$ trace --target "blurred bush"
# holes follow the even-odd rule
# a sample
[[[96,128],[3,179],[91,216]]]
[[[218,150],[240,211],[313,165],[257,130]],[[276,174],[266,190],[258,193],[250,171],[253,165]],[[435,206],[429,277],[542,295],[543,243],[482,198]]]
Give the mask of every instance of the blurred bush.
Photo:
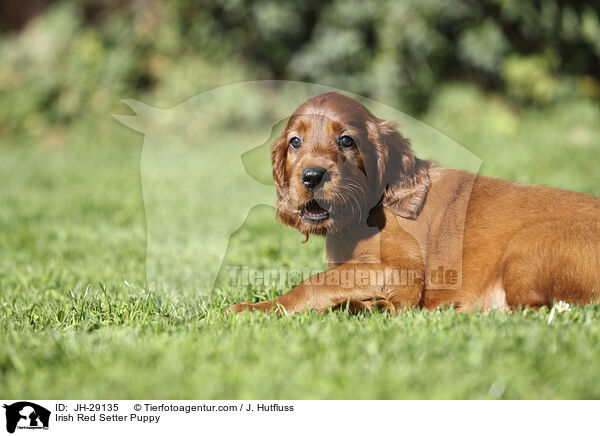
[[[9,31],[5,25],[0,37],[0,136],[37,135],[50,127],[65,126],[77,119],[104,116],[119,107],[119,98],[139,98],[158,106],[172,106],[203,91],[232,82],[260,79],[282,79],[314,82],[344,89],[417,113],[427,109],[431,97],[448,81],[469,81],[504,94],[516,104],[543,104],[565,98],[599,98],[598,73],[600,69],[600,6],[559,0],[520,2],[513,0],[402,0],[315,0],[280,2],[273,0],[172,0],[164,3],[157,0],[55,1],[19,31]]]

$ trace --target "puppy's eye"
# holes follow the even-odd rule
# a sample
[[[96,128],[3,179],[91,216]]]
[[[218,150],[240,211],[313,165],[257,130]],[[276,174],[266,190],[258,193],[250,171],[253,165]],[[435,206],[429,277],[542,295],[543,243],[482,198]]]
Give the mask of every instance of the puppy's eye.
[[[301,140],[297,137],[292,137],[289,142],[289,146],[294,149],[298,149],[301,145]]]
[[[350,137],[346,135],[343,135],[345,136],[340,137],[338,141],[339,146],[346,148],[347,148],[351,147],[355,145],[354,140]]]

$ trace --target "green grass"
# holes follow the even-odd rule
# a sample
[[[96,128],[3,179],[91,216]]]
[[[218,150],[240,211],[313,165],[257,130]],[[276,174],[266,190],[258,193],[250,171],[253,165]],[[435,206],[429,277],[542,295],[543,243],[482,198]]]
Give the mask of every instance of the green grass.
[[[561,313],[548,325],[549,310],[460,314],[448,309],[430,312],[417,310],[393,316],[383,312],[353,316],[343,312],[324,314],[311,313],[279,318],[258,314],[222,317],[227,305],[242,300],[262,300],[286,290],[282,287],[233,288],[223,284],[209,297],[176,281],[152,292],[145,287],[146,225],[139,170],[142,137],[108,120],[99,126],[83,121],[68,131],[60,144],[2,144],[0,154],[0,396],[7,398],[575,398],[600,398],[600,306],[585,306]],[[441,94],[424,120],[483,158],[482,173],[529,183],[539,183],[600,195],[600,128],[598,107],[578,100],[550,108],[518,111],[501,100],[480,95],[471,89],[454,86]],[[322,242],[316,238],[302,246],[302,236],[277,224],[269,207],[256,208],[229,244],[227,260],[265,267],[275,265],[321,267]]]

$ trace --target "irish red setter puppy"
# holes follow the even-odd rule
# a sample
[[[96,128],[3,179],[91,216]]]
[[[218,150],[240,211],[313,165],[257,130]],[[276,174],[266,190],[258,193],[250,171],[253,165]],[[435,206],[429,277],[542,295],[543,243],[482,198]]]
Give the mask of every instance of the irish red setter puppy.
[[[276,182],[278,218],[285,224],[307,234],[326,235],[326,252],[330,265],[328,271],[309,278],[292,290],[273,301],[235,304],[229,311],[257,310],[293,313],[310,308],[321,311],[338,306],[358,310],[379,306],[393,309],[417,307],[433,308],[450,305],[460,310],[529,307],[538,308],[558,300],[589,304],[600,291],[600,199],[589,195],[539,186],[529,186],[452,169],[438,168],[414,155],[407,140],[395,130],[394,123],[376,118],[363,105],[348,97],[335,93],[327,93],[315,97],[302,104],[291,117],[283,133],[272,147],[273,176]]]

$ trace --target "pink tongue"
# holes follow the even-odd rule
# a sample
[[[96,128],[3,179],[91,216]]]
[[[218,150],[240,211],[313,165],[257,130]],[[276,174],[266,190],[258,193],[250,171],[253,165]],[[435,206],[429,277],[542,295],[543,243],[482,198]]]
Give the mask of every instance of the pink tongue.
[[[306,211],[312,214],[317,214],[325,212],[327,212],[326,210],[322,208],[315,202],[310,202],[307,206]]]
[[[318,204],[314,199],[305,206],[305,210],[303,215],[304,219],[315,221],[321,221],[329,217],[328,211],[318,205]]]

